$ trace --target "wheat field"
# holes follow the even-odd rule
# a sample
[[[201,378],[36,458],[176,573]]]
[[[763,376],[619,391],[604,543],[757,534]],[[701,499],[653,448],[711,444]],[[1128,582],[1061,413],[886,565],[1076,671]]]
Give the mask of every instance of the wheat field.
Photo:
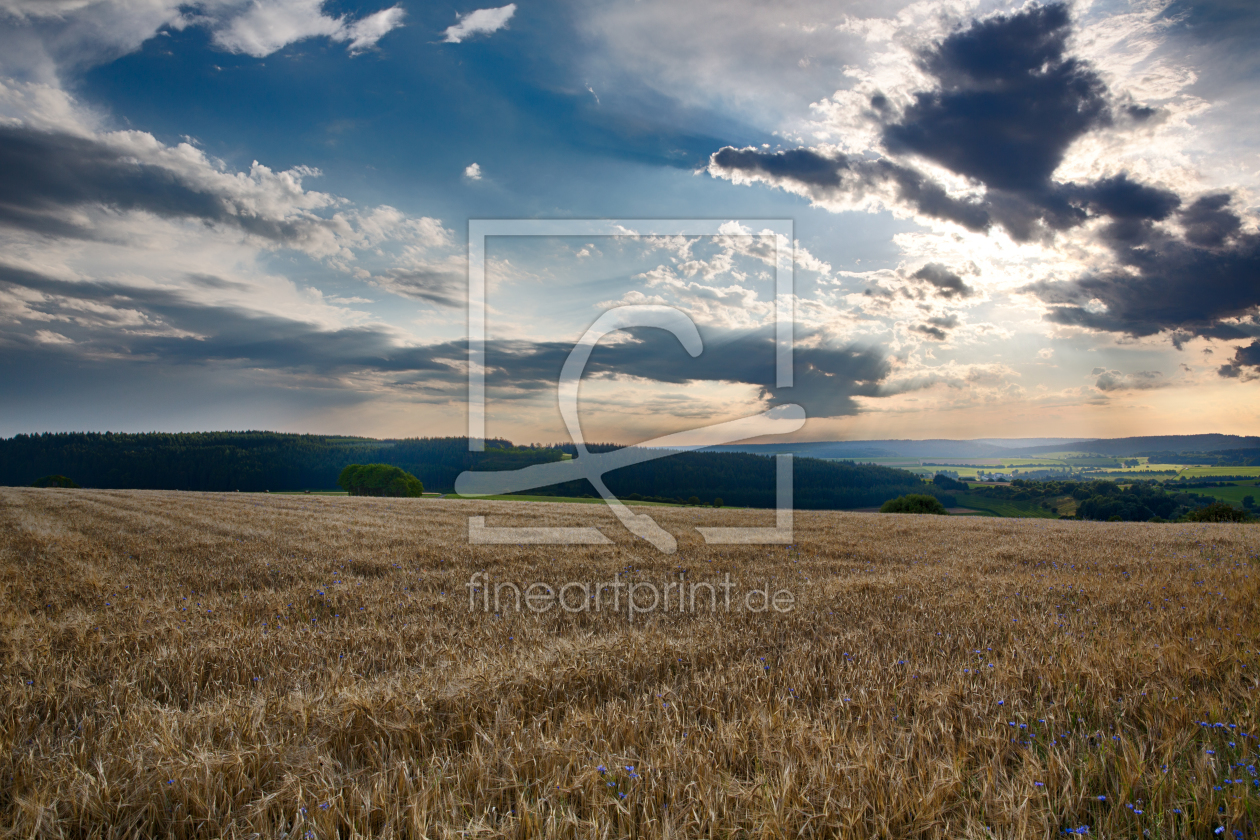
[[[1257,780],[1258,531],[1246,525],[1169,525],[799,512],[792,546],[705,546],[695,525],[772,525],[772,512],[658,508],[650,514],[679,538],[679,553],[666,556],[625,532],[602,506],[440,500],[0,488],[0,690],[3,696],[0,830],[13,837],[130,837],[1009,838],[1064,836],[1065,830],[1105,837],[1253,837],[1260,833],[1260,784]],[[582,611],[516,609],[506,582],[683,582],[703,597],[694,609],[663,611],[595,610],[578,589]],[[468,516],[485,515],[489,525],[598,525],[614,546],[469,546]],[[791,609],[753,611],[743,593],[759,587],[792,593]],[[733,582],[730,610],[696,583]],[[506,600],[486,611],[487,582]]]

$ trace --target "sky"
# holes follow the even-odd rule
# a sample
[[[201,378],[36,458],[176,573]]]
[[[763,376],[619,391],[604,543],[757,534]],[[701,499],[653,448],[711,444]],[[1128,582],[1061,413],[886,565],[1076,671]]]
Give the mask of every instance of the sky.
[[[557,376],[569,352],[602,313],[619,306],[673,306],[695,323],[705,349],[694,358],[665,330],[635,327],[604,337],[590,357],[580,393],[585,438],[626,444],[798,404],[808,417],[796,440],[1117,436],[1257,432],[1260,385],[1260,6],[1249,0],[1102,0],[1058,3],[693,0],[524,1],[500,6],[407,0],[0,0],[0,432],[267,430],[390,437],[461,435],[468,429],[468,220],[574,219],[574,235],[486,237],[486,434],[523,443],[567,440],[557,406]],[[791,262],[794,383],[776,382],[774,345],[779,248]],[[651,220],[715,220],[718,236],[651,235]],[[619,220],[618,235],[580,236],[587,219]],[[793,241],[777,240],[761,222],[790,220]]]

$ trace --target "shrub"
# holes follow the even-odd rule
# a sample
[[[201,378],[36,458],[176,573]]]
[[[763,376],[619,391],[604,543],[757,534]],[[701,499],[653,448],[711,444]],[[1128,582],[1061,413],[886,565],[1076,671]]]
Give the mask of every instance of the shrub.
[[[908,494],[885,502],[880,509],[880,513],[907,513],[949,515],[944,505],[934,496],[923,494]]]
[[[716,497],[713,502],[713,508],[721,508],[723,505],[723,501],[721,497]]]
[[[689,497],[687,501],[687,505],[695,506],[700,504],[700,500],[697,496],[693,496]]]
[[[1247,511],[1233,507],[1226,502],[1220,501],[1189,512],[1183,517],[1184,521],[1195,522],[1245,522],[1250,520],[1251,516]]]
[[[364,465],[352,464],[343,469],[338,479],[338,484],[352,496],[407,497],[420,497],[423,493],[423,485],[416,477],[398,467],[384,464],[372,464]]]
[[[60,488],[79,488],[80,486],[68,477],[61,475],[51,475],[40,478],[31,485],[32,487],[43,488],[55,487]]]

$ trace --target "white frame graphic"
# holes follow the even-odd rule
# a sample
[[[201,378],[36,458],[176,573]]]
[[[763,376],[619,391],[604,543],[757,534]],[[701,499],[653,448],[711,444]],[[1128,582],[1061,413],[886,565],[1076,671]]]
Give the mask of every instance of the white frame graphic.
[[[586,477],[598,489],[608,505],[630,531],[668,554],[676,551],[676,541],[647,515],[636,515],[606,490],[600,476],[611,469],[705,446],[794,431],[802,427],[805,417],[799,406],[781,406],[760,415],[667,436],[610,453],[587,453],[576,418],[578,382],[589,350],[604,332],[626,326],[661,326],[672,330],[694,356],[700,352],[700,340],[690,319],[679,311],[661,312],[667,307],[627,306],[605,312],[574,350],[558,385],[562,412],[580,454],[576,459],[505,472],[464,472],[456,482],[459,495],[494,495]],[[784,389],[793,385],[794,265],[793,221],[789,219],[725,220],[602,220],[470,219],[468,231],[468,373],[469,377],[468,434],[470,452],[485,451],[485,342],[486,338],[485,241],[488,236],[728,236],[732,221],[755,236],[774,235],[776,387]],[[708,544],[785,544],[793,542],[792,455],[776,455],[776,523],[774,527],[697,528]],[[487,527],[483,516],[468,517],[470,544],[612,544],[608,537],[595,528],[533,527]],[[688,323],[678,324],[679,315]]]

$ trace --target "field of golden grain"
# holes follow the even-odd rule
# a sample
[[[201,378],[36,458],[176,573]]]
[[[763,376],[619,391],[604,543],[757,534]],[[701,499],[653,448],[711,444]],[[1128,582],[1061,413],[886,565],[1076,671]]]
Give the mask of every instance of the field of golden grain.
[[[1254,526],[1128,524],[797,512],[794,546],[704,546],[696,524],[772,524],[769,512],[653,508],[651,514],[679,538],[679,554],[663,555],[627,533],[600,506],[435,500],[0,488],[0,832],[15,837],[921,837],[1053,837],[1067,830],[1105,837],[1255,837],[1260,831],[1258,740],[1260,533]],[[608,608],[541,612],[483,609],[486,592],[467,584],[478,571],[508,598],[500,583],[593,581],[734,582],[730,611],[704,594],[698,609],[629,615]],[[610,547],[469,546],[467,516],[487,515],[487,524],[596,524],[616,542]],[[767,584],[796,598],[791,611],[749,611],[742,593]]]

